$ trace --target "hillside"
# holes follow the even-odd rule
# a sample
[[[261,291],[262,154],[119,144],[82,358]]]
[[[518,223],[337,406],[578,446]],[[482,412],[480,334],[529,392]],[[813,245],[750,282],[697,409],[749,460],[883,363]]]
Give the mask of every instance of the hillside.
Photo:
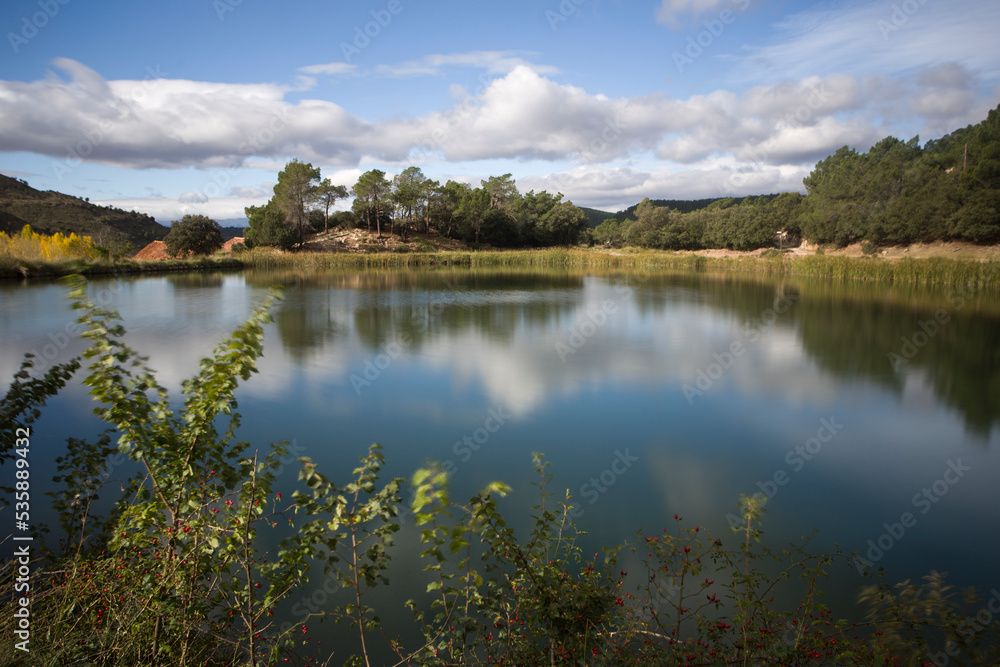
[[[226,226],[222,225],[221,229],[223,240],[226,241],[236,238],[245,236],[249,228],[248,226]],[[222,224],[220,220],[220,226]]]
[[[91,236],[98,245],[111,246],[129,243],[134,253],[153,240],[162,239],[170,229],[158,223],[153,218],[144,214],[95,205],[79,198],[52,191],[37,191],[24,181],[0,175],[0,231],[17,234],[26,223],[37,233],[50,234],[59,233]]]
[[[778,194],[770,194],[748,197],[713,198],[696,200],[671,200],[655,199],[650,201],[655,207],[666,207],[673,211],[680,213],[688,213],[706,208],[717,202],[723,202],[725,206],[742,204],[746,199],[759,200],[770,200],[776,198]],[[606,217],[612,217],[620,221],[636,218],[638,203],[622,211],[612,214],[606,214]]]
[[[608,218],[615,217],[615,214],[606,211],[590,208],[580,206],[580,208],[588,218],[588,222],[591,228],[596,227]]]

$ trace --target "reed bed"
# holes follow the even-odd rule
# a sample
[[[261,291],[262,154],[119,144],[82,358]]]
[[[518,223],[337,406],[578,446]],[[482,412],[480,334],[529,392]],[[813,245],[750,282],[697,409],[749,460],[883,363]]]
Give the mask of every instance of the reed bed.
[[[94,262],[81,259],[56,261],[30,260],[0,255],[0,278],[50,277],[78,273],[93,275],[243,269],[312,272],[337,269],[462,268],[528,268],[561,267],[582,269],[663,270],[779,276],[798,276],[826,279],[885,283],[1000,286],[1000,262],[942,259],[905,259],[895,260],[819,255],[794,257],[786,255],[767,257],[754,256],[721,258],[684,253],[625,249],[613,252],[587,249],[549,249],[497,251],[387,252],[357,254],[341,253],[283,253],[264,248],[256,248],[231,257],[184,259],[151,262],[134,260]]]
[[[76,274],[88,276],[123,275],[136,274],[151,274],[169,272],[240,270],[247,268],[243,262],[230,258],[207,258],[152,261],[119,260],[115,261],[85,261],[80,259],[55,261],[25,260],[0,256],[0,279],[50,278]]]
[[[799,257],[791,256],[722,258],[654,251],[625,251],[613,253],[580,249],[554,249],[507,251],[349,254],[341,253],[320,253],[310,254],[276,253],[256,248],[239,256],[248,268],[271,270],[291,269],[314,270],[342,268],[494,267],[538,267],[557,266],[582,268],[659,269],[711,272],[798,276],[872,282],[1000,286],[1000,262],[941,259],[911,259],[891,260],[820,255]]]

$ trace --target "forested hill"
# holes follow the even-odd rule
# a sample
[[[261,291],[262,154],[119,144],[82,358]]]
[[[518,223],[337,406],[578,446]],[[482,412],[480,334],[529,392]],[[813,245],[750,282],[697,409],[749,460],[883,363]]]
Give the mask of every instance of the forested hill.
[[[877,244],[896,244],[943,239],[967,240],[976,243],[1000,243],[1000,107],[990,111],[986,120],[931,141],[921,148],[917,136],[906,142],[889,136],[863,154],[844,147],[817,164],[813,172],[804,180],[808,193],[805,212],[801,218],[801,231],[810,239],[841,244],[864,239]]]
[[[609,213],[611,212],[581,206],[580,209],[586,216],[590,227],[595,227],[605,220],[610,217],[614,217],[615,214]]]
[[[748,197],[731,197],[727,198],[714,198],[694,200],[671,200],[659,199],[647,200],[655,207],[666,207],[679,213],[686,213],[707,208],[714,204],[726,206],[742,204]],[[606,217],[612,217],[620,221],[627,219],[635,219],[639,203]],[[776,194],[754,196],[753,199],[758,200],[762,198],[769,201],[779,196]]]
[[[666,207],[679,213],[686,213],[707,208],[713,204],[730,205],[742,203],[748,197],[737,197],[733,198],[714,198],[694,200],[675,200],[659,199],[647,200],[653,205],[659,207]],[[587,217],[591,227],[595,227],[606,220],[613,218],[621,222],[627,219],[635,220],[638,203],[623,210],[613,213],[602,210],[583,207],[579,207]],[[777,194],[753,196],[756,201],[762,198],[769,200],[776,198]]]
[[[45,234],[64,233],[91,236],[98,245],[110,247],[128,243],[135,252],[153,240],[162,239],[169,232],[169,228],[157,223],[153,217],[133,211],[127,212],[117,208],[98,206],[82,199],[53,191],[42,192],[31,187],[24,181],[0,175],[0,231],[17,234],[27,223],[36,232]]]
[[[1000,244],[1000,106],[980,122],[921,145],[917,136],[907,141],[888,136],[863,153],[845,146],[818,163],[804,181],[808,194],[788,193],[733,199],[674,202],[648,199],[601,224],[594,231],[594,239],[600,242],[669,249],[729,248],[743,251],[772,245],[782,230],[786,239],[801,237],[816,243],[842,246],[860,241],[883,246],[949,240],[986,244]]]

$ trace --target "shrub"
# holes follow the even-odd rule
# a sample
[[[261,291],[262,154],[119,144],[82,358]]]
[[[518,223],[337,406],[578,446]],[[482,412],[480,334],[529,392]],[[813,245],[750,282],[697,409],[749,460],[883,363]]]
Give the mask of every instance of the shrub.
[[[54,501],[63,529],[62,547],[34,564],[31,614],[35,641],[30,658],[15,655],[10,664],[179,665],[285,664],[296,660],[301,641],[275,627],[273,610],[297,588],[308,588],[311,563],[316,562],[348,592],[349,599],[325,614],[356,628],[359,650],[345,663],[371,665],[370,644],[382,624],[367,596],[373,587],[385,585],[400,513],[409,512],[420,530],[429,599],[406,601],[424,637],[414,648],[389,640],[404,665],[542,664],[897,664],[932,659],[946,648],[957,664],[995,664],[1000,620],[967,624],[979,601],[973,594],[958,602],[935,572],[923,584],[877,585],[863,592],[872,612],[863,624],[835,618],[822,602],[819,583],[836,562],[858,562],[843,553],[815,554],[794,547],[777,554],[759,545],[765,496],[741,496],[738,513],[728,517],[738,542],[731,546],[675,514],[673,526],[624,546],[640,556],[639,586],[633,594],[614,550],[586,559],[577,545],[571,496],[552,497],[549,467],[540,454],[533,455],[540,500],[532,510],[529,534],[516,536],[499,511],[498,502],[511,488],[495,481],[464,504],[451,501],[445,470],[434,463],[414,473],[410,508],[401,506],[401,477],[380,483],[381,447],[372,445],[345,485],[338,486],[304,458],[291,504],[272,491],[280,460],[288,455],[284,442],[260,451],[234,438],[240,421],[233,392],[254,373],[274,293],[201,364],[199,374],[181,384],[186,398],[178,414],[142,357],[121,342],[124,331],[116,313],[96,308],[78,280],[72,294],[89,346],[82,358],[91,361],[84,382],[101,405],[95,412],[115,430],[92,443],[74,440],[58,464]],[[7,428],[0,433],[0,460],[14,459],[17,429],[28,429],[49,396],[56,395],[82,364],[80,357],[51,368],[42,378],[31,378],[33,361],[29,354],[0,405]],[[123,482],[112,511],[102,517],[90,514],[91,502],[111,490],[104,472],[115,453],[128,455],[139,472]],[[265,532],[285,521],[296,527],[273,552],[261,552]],[[15,597],[6,596],[0,631],[13,638]],[[772,602],[777,590],[795,592],[800,602],[782,610]],[[13,586],[19,564],[13,559],[0,572],[0,585]]]
[[[221,226],[215,221],[203,215],[186,215],[179,221],[174,221],[171,226],[171,230],[164,239],[169,254],[175,257],[189,254],[198,255],[209,255],[220,249],[223,244]]]
[[[259,207],[247,207],[246,211],[250,225],[245,237],[245,242],[248,247],[271,246],[284,250],[290,250],[298,240],[296,233],[287,225],[285,215],[273,201],[269,201],[266,205]]]

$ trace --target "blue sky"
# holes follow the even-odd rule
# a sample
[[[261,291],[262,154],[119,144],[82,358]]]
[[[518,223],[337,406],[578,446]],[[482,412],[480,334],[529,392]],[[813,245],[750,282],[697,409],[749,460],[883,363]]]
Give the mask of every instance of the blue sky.
[[[885,135],[926,140],[983,119],[1000,101],[1000,3],[990,0],[663,0],[629,3],[619,0],[512,0],[507,2],[382,0],[345,5],[304,0],[176,0],[170,3],[66,0],[7,0],[0,11],[0,172],[26,179],[34,188],[56,190],[152,215],[165,225],[189,212],[223,220],[242,217],[243,207],[267,201],[279,170],[293,157],[310,162],[334,182],[351,186],[362,172],[376,167],[392,175],[413,164],[433,179],[471,182],[511,172],[521,190],[557,190],[579,205],[616,211],[647,197],[685,199],[798,190],[816,161],[846,144],[863,151]]]

